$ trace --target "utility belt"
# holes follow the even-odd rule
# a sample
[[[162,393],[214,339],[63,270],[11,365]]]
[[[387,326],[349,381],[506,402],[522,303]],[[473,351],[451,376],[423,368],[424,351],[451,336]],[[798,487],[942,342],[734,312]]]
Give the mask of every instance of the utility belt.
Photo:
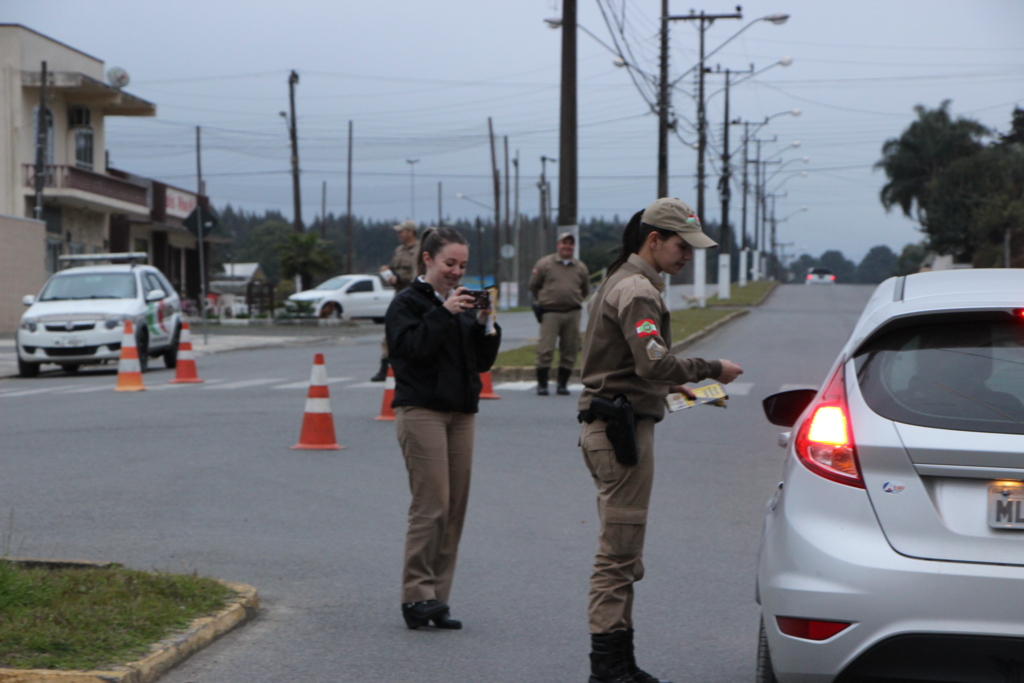
[[[578,422],[590,424],[599,419],[606,422],[605,433],[612,445],[618,464],[628,467],[634,467],[638,461],[638,455],[636,437],[636,417],[631,403],[623,394],[617,394],[612,400],[599,396],[593,396],[589,408],[578,413]]]
[[[548,312],[563,313],[575,311],[581,309],[582,305],[576,305],[566,309],[561,310],[541,308],[535,301],[532,305],[533,312],[538,323],[542,323],[543,315]]]

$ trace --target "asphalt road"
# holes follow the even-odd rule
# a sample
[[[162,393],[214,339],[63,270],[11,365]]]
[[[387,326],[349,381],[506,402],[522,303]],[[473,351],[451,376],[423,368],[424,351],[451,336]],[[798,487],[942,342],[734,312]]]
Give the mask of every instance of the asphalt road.
[[[381,386],[364,382],[376,367],[377,335],[340,336],[315,347],[239,351],[200,358],[201,385],[167,385],[169,370],[147,373],[145,394],[114,394],[112,373],[0,380],[0,551],[10,555],[119,561],[131,567],[202,574],[252,584],[261,592],[261,618],[198,654],[162,679],[168,683],[249,683],[256,681],[445,683],[455,680],[501,683],[584,681],[588,673],[587,582],[597,529],[593,487],[577,447],[576,399],[499,388],[501,401],[484,401],[478,420],[473,488],[452,600],[453,614],[467,624],[461,632],[407,631],[400,617],[399,575],[409,493],[393,423],[374,421],[381,404]],[[746,367],[726,410],[706,406],[668,416],[656,432],[657,469],[645,557],[647,576],[636,591],[637,648],[641,666],[672,681],[711,683],[753,680],[758,618],[752,580],[762,513],[782,470],[777,431],[761,415],[760,399],[786,386],[817,386],[851,330],[872,288],[785,286],[764,305],[689,349],[685,355],[734,359]],[[288,450],[297,440],[313,352],[325,352],[340,452]],[[509,320],[517,336],[529,333],[529,324]]]

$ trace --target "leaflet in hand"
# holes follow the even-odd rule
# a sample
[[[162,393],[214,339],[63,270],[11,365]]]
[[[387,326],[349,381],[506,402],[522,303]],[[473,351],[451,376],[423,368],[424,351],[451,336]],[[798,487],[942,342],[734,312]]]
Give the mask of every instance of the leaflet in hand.
[[[681,393],[670,393],[665,398],[666,405],[670,413],[700,405],[708,404],[726,408],[728,396],[723,385],[719,383],[713,383],[708,385],[691,389],[697,398],[691,399]]]

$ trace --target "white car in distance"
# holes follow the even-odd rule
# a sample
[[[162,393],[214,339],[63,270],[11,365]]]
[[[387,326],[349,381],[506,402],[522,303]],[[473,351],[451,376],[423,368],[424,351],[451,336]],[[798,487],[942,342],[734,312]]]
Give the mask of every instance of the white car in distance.
[[[379,275],[361,274],[359,275],[342,275],[331,278],[311,289],[291,295],[287,301],[288,308],[296,311],[298,302],[308,302],[311,306],[310,314],[319,318],[351,319],[364,318],[372,319],[376,323],[383,323],[386,312],[396,291],[390,286],[385,286]]]
[[[163,356],[166,368],[175,368],[180,334],[180,299],[162,273],[154,267],[137,263],[148,258],[145,253],[60,256],[61,263],[83,263],[99,261],[132,261],[128,263],[72,267],[53,274],[38,296],[26,295],[22,301],[29,309],[23,314],[16,337],[19,374],[23,377],[36,377],[42,364],[58,364],[68,373],[76,373],[81,365],[105,363],[119,359],[125,320],[133,321],[141,369],[145,372],[150,356]]]

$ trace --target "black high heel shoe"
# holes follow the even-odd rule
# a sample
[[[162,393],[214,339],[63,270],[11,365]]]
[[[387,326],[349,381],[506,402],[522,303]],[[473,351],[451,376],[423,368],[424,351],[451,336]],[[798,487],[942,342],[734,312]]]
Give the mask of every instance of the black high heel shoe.
[[[462,621],[450,617],[450,612],[447,608],[443,613],[431,619],[435,626],[440,629],[444,629],[457,630],[462,629]]]
[[[408,628],[414,630],[422,626],[426,626],[433,620],[440,618],[449,612],[449,606],[445,603],[433,599],[429,600],[402,604],[402,614]]]

